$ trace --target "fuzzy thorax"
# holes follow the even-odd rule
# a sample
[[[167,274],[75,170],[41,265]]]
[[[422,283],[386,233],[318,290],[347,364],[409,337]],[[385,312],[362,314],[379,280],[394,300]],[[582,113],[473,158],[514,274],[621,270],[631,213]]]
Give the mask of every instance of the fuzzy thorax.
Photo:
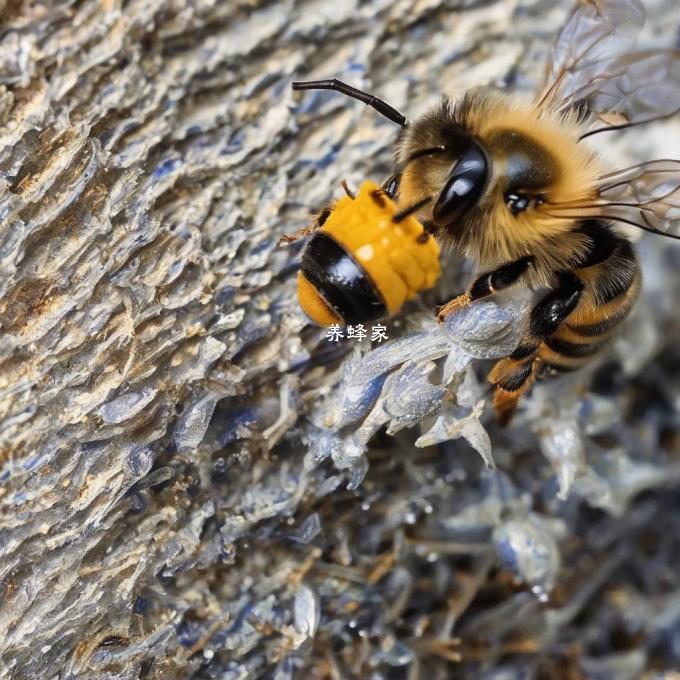
[[[535,256],[535,265],[528,278],[531,285],[543,285],[551,280],[552,272],[570,268],[586,250],[587,240],[575,230],[575,219],[554,216],[550,213],[556,204],[569,202],[590,203],[594,197],[599,167],[594,154],[577,140],[583,130],[574,114],[554,114],[487,88],[470,90],[455,106],[447,98],[438,106],[418,119],[405,130],[397,151],[397,166],[403,169],[399,198],[400,206],[411,205],[427,196],[433,196],[435,202],[457,160],[454,152],[447,151],[408,162],[415,152],[432,147],[447,146],[447,140],[462,132],[471,135],[487,153],[489,168],[486,186],[478,203],[457,223],[440,228],[437,235],[443,244],[448,244],[472,259],[482,268],[488,268],[529,255]],[[513,192],[539,197],[523,212],[514,215],[507,203],[507,195]],[[420,216],[424,221],[432,218],[432,202]]]

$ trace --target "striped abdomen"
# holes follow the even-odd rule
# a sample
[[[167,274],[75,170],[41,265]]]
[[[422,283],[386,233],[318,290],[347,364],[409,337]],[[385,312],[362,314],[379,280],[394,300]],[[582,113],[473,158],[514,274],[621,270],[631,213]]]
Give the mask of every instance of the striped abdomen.
[[[616,235],[604,224],[595,222],[586,225],[585,229],[591,230],[596,245],[580,268],[573,272],[585,285],[576,307],[555,332],[543,340],[538,353],[546,368],[561,372],[577,369],[588,362],[609,344],[623,320],[627,317],[638,295],[641,281],[640,271],[632,244],[626,239]]]
[[[500,422],[507,422],[514,412],[518,398],[531,386],[537,377],[575,370],[587,363],[605,349],[632,308],[640,289],[640,272],[633,247],[629,241],[613,232],[606,223],[592,220],[583,224],[579,230],[587,236],[592,247],[573,272],[565,271],[557,274],[558,283],[555,289],[533,308],[527,333],[518,347],[509,357],[498,362],[491,371],[489,379],[496,387],[494,405]]]

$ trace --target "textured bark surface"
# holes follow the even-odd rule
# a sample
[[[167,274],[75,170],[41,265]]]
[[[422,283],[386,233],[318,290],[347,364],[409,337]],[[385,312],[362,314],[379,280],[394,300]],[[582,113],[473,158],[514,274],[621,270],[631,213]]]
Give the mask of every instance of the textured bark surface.
[[[589,373],[565,386],[538,389],[511,432],[498,431],[488,417],[473,357],[490,358],[513,348],[517,301],[488,306],[444,331],[435,327],[426,304],[416,303],[389,327],[390,343],[368,352],[371,343],[330,343],[303,319],[294,297],[297,250],[277,248],[278,237],[306,224],[311,210],[338,194],[338,180],[383,179],[389,172],[395,128],[358,104],[327,93],[294,97],[288,85],[295,77],[336,76],[370,88],[413,116],[447,93],[490,82],[529,92],[570,2],[391,0],[369,2],[110,1],[0,2],[0,678],[61,678],[420,677],[640,677],[647,671],[671,668],[679,646],[678,514],[677,352],[678,247],[646,238],[640,249],[647,283],[634,321],[587,393]],[[632,159],[679,156],[677,122],[607,141],[602,150],[622,167]],[[672,45],[680,14],[676,1],[650,0],[647,44]],[[453,258],[445,292],[454,293],[469,271]],[[473,448],[497,463],[489,472]]]

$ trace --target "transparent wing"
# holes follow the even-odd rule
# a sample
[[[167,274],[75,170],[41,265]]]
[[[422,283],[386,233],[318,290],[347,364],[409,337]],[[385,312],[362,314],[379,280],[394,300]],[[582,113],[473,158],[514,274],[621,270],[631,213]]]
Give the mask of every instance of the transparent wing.
[[[615,220],[658,234],[680,239],[680,160],[656,160],[637,165],[599,177],[597,197],[589,202],[580,202],[553,204],[547,205],[547,211],[556,216],[569,216],[578,219],[597,217]]]
[[[680,50],[655,50],[622,57],[612,64],[612,72],[618,75],[597,81],[595,89],[582,98],[586,100],[589,108],[602,120],[609,125],[617,127],[635,125],[668,117],[680,111]]]
[[[537,98],[537,105],[560,109],[582,101],[598,90],[602,82],[621,75],[625,66],[620,60],[633,50],[638,34],[644,23],[644,9],[639,0],[577,0],[554,45],[547,66],[543,85]]]

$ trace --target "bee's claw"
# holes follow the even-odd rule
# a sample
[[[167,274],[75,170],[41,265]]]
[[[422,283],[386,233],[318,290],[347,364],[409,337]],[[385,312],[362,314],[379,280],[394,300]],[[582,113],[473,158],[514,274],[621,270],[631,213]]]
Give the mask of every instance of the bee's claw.
[[[302,228],[289,236],[285,234],[280,237],[278,243],[279,246],[285,245],[289,245],[294,242],[307,237],[315,232],[317,228],[316,226]]]
[[[436,316],[439,322],[443,323],[448,316],[457,312],[462,309],[471,305],[473,301],[470,292],[466,292],[463,294],[458,296],[447,303],[436,309]]]

